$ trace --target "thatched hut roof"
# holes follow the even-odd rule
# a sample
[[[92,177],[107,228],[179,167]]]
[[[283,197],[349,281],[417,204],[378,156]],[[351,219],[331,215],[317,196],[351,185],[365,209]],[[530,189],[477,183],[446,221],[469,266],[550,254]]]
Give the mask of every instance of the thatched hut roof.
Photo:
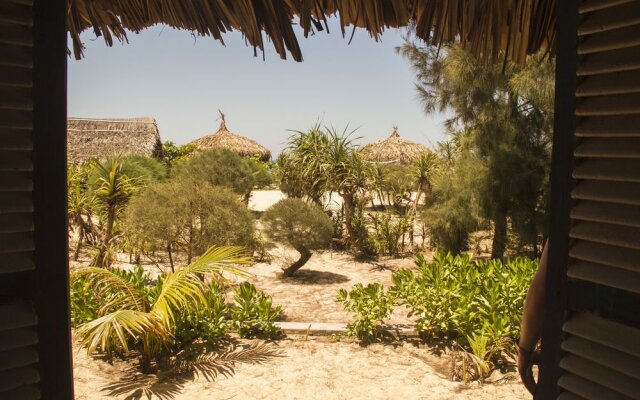
[[[311,32],[325,30],[327,17],[338,14],[343,37],[348,26],[364,28],[377,40],[386,28],[404,27],[412,23],[417,37],[436,45],[446,42],[460,41],[476,55],[495,58],[504,53],[517,63],[524,63],[527,54],[532,54],[541,49],[555,50],[555,0],[518,1],[506,0],[479,1],[475,0],[299,0],[277,1],[250,0],[240,1],[216,0],[118,0],[69,0],[67,24],[76,58],[81,57],[83,48],[80,33],[87,29],[93,30],[97,36],[103,36],[106,43],[111,46],[114,39],[126,41],[126,29],[135,32],[160,23],[187,30],[222,41],[222,34],[240,29],[249,45],[264,50],[264,32],[281,58],[285,58],[288,51],[297,62],[303,59],[293,26],[299,25],[305,38]]]
[[[68,159],[72,162],[81,162],[91,158],[105,159],[112,156],[129,155],[140,155],[158,158],[162,158],[162,145],[157,125],[155,119],[146,117],[126,119],[94,119],[69,117],[67,121],[67,137]]]
[[[205,136],[188,143],[195,146],[197,151],[198,150],[228,149],[238,154],[242,157],[252,157],[256,156],[263,161],[267,161],[271,159],[271,151],[253,140],[230,132],[227,128],[224,114],[220,111],[221,119],[218,131],[211,135]]]
[[[364,159],[374,162],[387,163],[410,164],[418,160],[421,156],[430,151],[427,147],[401,138],[397,131],[397,127],[393,127],[393,131],[389,137],[366,145],[360,151]]]

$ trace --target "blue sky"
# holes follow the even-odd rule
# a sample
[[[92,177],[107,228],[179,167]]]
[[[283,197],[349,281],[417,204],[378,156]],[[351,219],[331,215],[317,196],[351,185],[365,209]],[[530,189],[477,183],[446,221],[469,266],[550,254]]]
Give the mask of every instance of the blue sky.
[[[264,61],[261,52],[254,58],[252,48],[246,46],[240,34],[236,32],[225,35],[226,47],[209,37],[194,38],[191,33],[160,26],[150,28],[138,35],[130,33],[128,44],[115,43],[110,49],[89,30],[82,36],[86,46],[85,58],[78,61],[71,57],[68,66],[68,115],[78,117],[114,118],[148,116],[156,118],[162,139],[182,144],[217,130],[218,108],[225,113],[228,127],[232,132],[255,139],[276,154],[283,148],[291,130],[305,130],[320,118],[325,124],[341,130],[348,125],[363,144],[386,137],[397,124],[401,136],[431,147],[444,137],[441,115],[425,115],[416,96],[414,77],[407,61],[395,53],[394,48],[402,42],[400,30],[387,30],[378,43],[365,31],[357,30],[351,44],[341,34],[335,21],[330,21],[330,34],[321,32],[306,39],[299,35],[304,61],[281,60],[268,42]]]

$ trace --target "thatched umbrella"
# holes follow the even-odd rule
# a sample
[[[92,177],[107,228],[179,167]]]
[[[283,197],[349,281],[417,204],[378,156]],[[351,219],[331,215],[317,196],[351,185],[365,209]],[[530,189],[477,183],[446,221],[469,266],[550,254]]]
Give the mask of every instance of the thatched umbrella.
[[[366,145],[360,150],[363,157],[367,160],[373,162],[407,164],[411,164],[418,160],[422,155],[429,152],[428,148],[424,146],[401,138],[397,131],[397,127],[393,127],[393,131],[389,137]]]
[[[139,155],[157,158],[162,158],[162,145],[158,128],[155,119],[146,117],[123,119],[100,119],[78,118],[68,117],[67,122],[67,137],[68,159],[72,162],[83,162],[90,158],[104,159],[114,156]]]
[[[214,134],[202,137],[193,141],[188,144],[195,145],[196,150],[228,149],[238,154],[242,157],[251,157],[258,156],[261,161],[268,161],[271,157],[271,152],[266,148],[262,146],[254,140],[232,133],[227,128],[224,114],[220,111],[220,118],[221,122],[218,131]]]

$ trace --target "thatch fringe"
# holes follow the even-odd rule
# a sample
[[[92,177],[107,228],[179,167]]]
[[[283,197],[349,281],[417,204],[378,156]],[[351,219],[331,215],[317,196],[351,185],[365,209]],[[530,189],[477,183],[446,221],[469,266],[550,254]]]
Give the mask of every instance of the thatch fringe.
[[[196,149],[200,151],[218,149],[228,149],[238,154],[242,157],[257,157],[263,161],[267,161],[271,159],[271,151],[253,140],[230,132],[227,128],[224,114],[220,111],[221,119],[218,131],[214,134],[202,137],[193,141],[189,144],[195,145]]]
[[[92,158],[105,159],[113,156],[134,155],[140,155],[158,158],[162,158],[162,145],[157,125],[155,119],[146,117],[126,119],[99,119],[77,118],[69,117],[67,121],[67,137],[68,159],[72,162],[82,162]]]
[[[430,151],[427,147],[401,138],[398,133],[397,127],[394,127],[392,133],[388,138],[365,145],[360,151],[364,159],[372,162],[385,163],[392,163],[408,165],[417,161],[423,155]]]
[[[349,25],[364,28],[377,40],[386,28],[414,25],[416,36],[436,45],[446,42],[459,41],[478,56],[495,59],[503,52],[516,63],[524,63],[527,54],[536,53],[540,48],[553,50],[555,46],[555,0],[372,0],[247,0],[243,1],[213,0],[69,0],[68,25],[76,58],[81,58],[83,49],[79,33],[91,28],[97,36],[103,36],[106,43],[111,46],[114,38],[126,42],[126,29],[136,32],[159,23],[194,32],[202,36],[210,36],[224,43],[222,34],[235,30],[241,30],[250,46],[264,50],[263,31],[269,39],[280,57],[285,59],[288,51],[296,62],[303,59],[292,23],[297,17],[304,37],[315,30],[325,30],[327,16],[338,14],[343,37]]]

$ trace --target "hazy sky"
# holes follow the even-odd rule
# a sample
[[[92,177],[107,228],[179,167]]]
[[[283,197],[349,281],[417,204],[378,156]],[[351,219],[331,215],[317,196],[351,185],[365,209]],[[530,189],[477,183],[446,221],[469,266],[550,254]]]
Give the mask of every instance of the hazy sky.
[[[374,41],[365,30],[358,30],[351,44],[341,34],[335,21],[331,21],[329,34],[323,31],[306,39],[299,33],[304,63],[280,59],[268,42],[264,61],[261,52],[254,58],[252,48],[246,46],[240,33],[232,33],[225,36],[226,47],[209,37],[194,38],[189,32],[158,26],[146,30],[139,35],[129,34],[129,43],[108,48],[101,37],[97,39],[89,30],[83,36],[86,45],[85,58],[79,61],[70,57],[68,71],[68,115],[78,117],[109,118],[150,116],[157,120],[162,140],[170,140],[182,144],[216,131],[219,123],[217,108],[225,113],[228,127],[232,132],[255,139],[276,154],[283,148],[291,129],[304,131],[320,118],[325,124],[341,130],[348,125],[363,144],[389,136],[393,125],[398,125],[400,136],[430,146],[443,139],[442,116],[426,116],[416,96],[414,77],[407,61],[395,53],[394,48],[402,42],[400,30],[387,30],[379,43]]]

